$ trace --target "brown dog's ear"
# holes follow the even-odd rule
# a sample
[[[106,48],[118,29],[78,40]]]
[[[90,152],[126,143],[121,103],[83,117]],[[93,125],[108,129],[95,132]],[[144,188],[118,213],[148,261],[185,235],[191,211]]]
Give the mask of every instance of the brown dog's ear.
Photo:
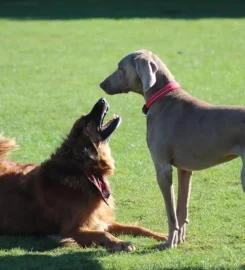
[[[143,91],[145,92],[155,84],[156,80],[156,73],[158,69],[154,61],[151,59],[146,58],[144,55],[140,55],[134,59],[136,67],[136,70],[141,80],[143,87]]]
[[[99,155],[97,150],[93,143],[88,139],[87,141],[86,139],[86,143],[84,151],[88,157],[94,160],[97,160]]]

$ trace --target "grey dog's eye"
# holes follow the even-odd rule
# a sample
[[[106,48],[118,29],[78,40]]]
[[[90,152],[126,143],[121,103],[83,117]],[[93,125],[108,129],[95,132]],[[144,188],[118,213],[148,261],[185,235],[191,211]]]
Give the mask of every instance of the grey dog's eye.
[[[122,67],[118,67],[118,71],[119,70],[121,75],[124,75],[125,73],[124,69]]]

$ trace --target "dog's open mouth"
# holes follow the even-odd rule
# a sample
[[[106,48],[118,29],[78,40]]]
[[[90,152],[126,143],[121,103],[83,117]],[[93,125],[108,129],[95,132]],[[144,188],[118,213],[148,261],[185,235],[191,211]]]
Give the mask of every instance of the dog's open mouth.
[[[103,122],[109,110],[109,103],[103,98],[101,98],[94,106],[90,114],[92,116],[91,117],[95,119],[96,128],[100,135],[102,141],[104,141],[108,140],[110,136],[115,130],[119,125],[121,121],[121,119],[118,115],[114,115],[113,119],[112,119],[108,122],[104,124]]]
[[[101,118],[99,126],[100,133],[102,140],[107,140],[110,136],[120,124],[121,123],[121,119],[118,115],[114,115],[113,119],[112,119],[108,122],[105,124],[103,124],[104,119],[109,109],[109,105],[104,111]]]
[[[118,115],[114,115],[113,119],[112,119],[104,125],[103,122],[107,113],[109,109],[109,103],[103,98],[102,98],[98,100],[98,101],[94,106],[92,110],[89,115],[90,115],[90,121],[95,121],[96,128],[98,133],[99,133],[101,140],[101,141],[105,141],[109,139],[110,136],[115,130],[119,125],[121,121],[121,119]]]

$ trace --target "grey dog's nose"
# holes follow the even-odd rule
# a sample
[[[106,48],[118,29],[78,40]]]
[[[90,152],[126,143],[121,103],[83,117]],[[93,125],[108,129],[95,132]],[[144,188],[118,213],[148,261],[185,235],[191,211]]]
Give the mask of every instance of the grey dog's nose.
[[[100,82],[100,86],[104,91],[105,89],[105,82],[104,80],[101,84]]]

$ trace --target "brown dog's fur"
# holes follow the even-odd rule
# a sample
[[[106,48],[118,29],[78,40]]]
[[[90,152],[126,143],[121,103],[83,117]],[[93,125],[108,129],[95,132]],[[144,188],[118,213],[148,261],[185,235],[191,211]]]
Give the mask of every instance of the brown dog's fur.
[[[71,238],[79,245],[83,247],[89,246],[93,244],[101,245],[113,250],[123,250],[130,251],[135,250],[134,246],[130,243],[124,242],[114,236],[110,233],[121,234],[125,234],[140,235],[152,237],[158,240],[163,240],[167,238],[164,234],[156,233],[144,228],[138,226],[124,225],[115,222],[113,217],[114,207],[114,203],[111,195],[108,200],[108,205],[103,201],[98,191],[88,179],[86,171],[91,171],[95,174],[104,177],[112,175],[114,168],[113,160],[110,154],[110,150],[107,142],[101,142],[95,128],[92,123],[89,130],[83,121],[85,117],[81,117],[74,125],[72,130],[63,143],[50,158],[38,166],[31,164],[24,165],[6,160],[6,155],[17,147],[13,139],[7,139],[0,135],[0,234],[20,234],[43,235],[58,234],[62,239]]]

